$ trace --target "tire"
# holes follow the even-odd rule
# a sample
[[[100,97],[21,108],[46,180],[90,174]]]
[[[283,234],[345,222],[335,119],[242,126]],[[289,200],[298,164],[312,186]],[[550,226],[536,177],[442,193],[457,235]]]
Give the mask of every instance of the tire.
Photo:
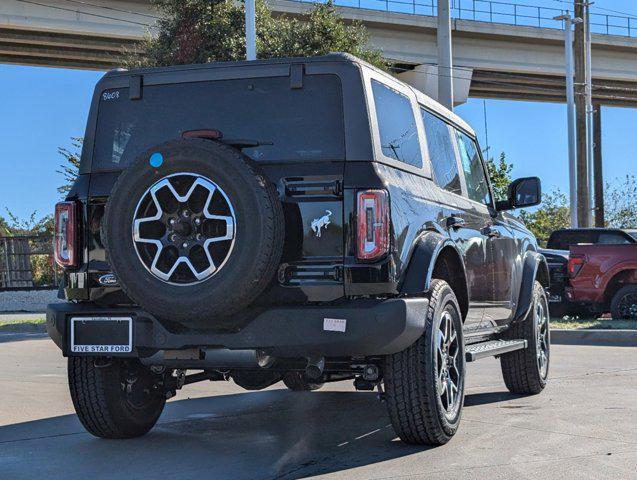
[[[509,339],[525,339],[528,344],[526,349],[518,350],[504,354],[500,358],[502,372],[504,381],[509,391],[516,394],[538,394],[545,388],[548,376],[550,360],[550,329],[548,300],[544,289],[540,283],[535,281],[531,308],[526,318],[506,331],[504,338]]]
[[[112,439],[121,439],[138,437],[147,433],[156,423],[163,410],[165,403],[165,396],[153,391],[152,387],[154,376],[147,367],[142,366],[139,362],[130,360],[114,360],[104,366],[96,366],[94,357],[68,357],[68,378],[71,396],[75,410],[82,424],[88,432],[97,437]],[[126,392],[126,385],[131,385],[131,392]]]
[[[566,306],[562,303],[555,303],[550,306],[550,310],[551,318],[561,319],[565,316],[570,314],[570,312]]]
[[[292,371],[284,374],[283,378],[283,382],[287,388],[293,391],[312,391],[320,389],[325,384],[321,383],[314,383],[308,380],[305,375],[301,372]]]
[[[403,351],[386,357],[384,375],[387,405],[392,424],[398,436],[406,443],[415,444],[440,445],[447,443],[457,431],[460,421],[464,397],[465,373],[465,355],[462,331],[462,319],[457,299],[449,284],[441,280],[432,280],[424,334],[415,343]],[[439,334],[446,324],[452,326],[456,336],[448,358],[456,357],[455,370],[449,369],[450,377],[456,384],[455,402],[449,403],[448,384],[438,380],[438,373],[444,374],[448,367],[441,371],[438,367],[442,359],[439,349],[438,340],[445,340]],[[443,385],[444,392],[439,393],[438,385]],[[446,341],[439,345],[443,351]],[[453,334],[444,336],[452,338]]]
[[[223,320],[247,306],[262,293],[274,276],[283,251],[284,226],[283,211],[275,188],[260,171],[257,164],[237,150],[214,141],[199,139],[183,139],[169,142],[149,150],[136,159],[119,177],[110,195],[102,224],[104,244],[109,262],[122,288],[132,301],[159,318],[195,327],[234,327],[231,321],[228,326]],[[215,242],[207,245],[208,257],[203,247],[210,234],[216,237]],[[142,240],[134,236],[159,239],[161,248],[146,239]],[[153,220],[158,205],[162,205],[160,219]],[[199,261],[201,266],[192,268],[183,260],[185,254],[195,267]],[[206,214],[221,216],[226,220],[210,219]],[[171,191],[170,187],[186,200],[180,199]],[[143,230],[152,227],[153,234]],[[136,224],[135,219],[147,222]],[[156,156],[162,161],[153,162]]]
[[[628,319],[633,320],[637,319],[637,285],[631,284],[633,285],[626,285],[619,289],[613,296],[611,300],[611,314],[613,319]]]

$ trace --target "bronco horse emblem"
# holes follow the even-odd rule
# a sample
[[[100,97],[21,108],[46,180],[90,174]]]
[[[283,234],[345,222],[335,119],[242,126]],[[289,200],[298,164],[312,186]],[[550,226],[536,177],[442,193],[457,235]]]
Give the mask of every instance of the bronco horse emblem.
[[[333,213],[329,210],[325,210],[326,214],[320,218],[314,219],[311,223],[311,228],[319,239],[321,236],[321,229],[325,227],[325,228],[331,223],[329,218]]]

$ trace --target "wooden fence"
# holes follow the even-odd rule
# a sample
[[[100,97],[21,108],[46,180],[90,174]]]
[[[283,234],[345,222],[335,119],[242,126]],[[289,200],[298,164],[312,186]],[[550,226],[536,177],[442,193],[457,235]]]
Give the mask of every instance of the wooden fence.
[[[52,236],[25,236],[0,236],[0,290],[13,289],[30,289],[52,287],[58,284],[58,273],[53,257]]]

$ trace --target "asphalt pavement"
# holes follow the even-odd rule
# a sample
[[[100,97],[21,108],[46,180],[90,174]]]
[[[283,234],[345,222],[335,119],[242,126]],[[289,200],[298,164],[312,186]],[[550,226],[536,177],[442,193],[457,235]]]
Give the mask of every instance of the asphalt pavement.
[[[29,479],[223,479],[297,479],[302,478],[379,479],[637,479],[637,348],[553,345],[550,383],[540,396],[517,397],[508,393],[501,379],[498,360],[489,358],[468,365],[468,388],[461,428],[450,444],[435,448],[408,446],[396,439],[383,406],[373,393],[355,392],[350,382],[331,383],[319,391],[298,393],[285,390],[281,384],[259,392],[246,392],[230,382],[206,382],[185,387],[167,406],[157,426],[146,437],[130,440],[99,440],[85,432],[74,414],[67,388],[65,362],[52,342],[38,334],[2,334],[0,340],[0,480]]]

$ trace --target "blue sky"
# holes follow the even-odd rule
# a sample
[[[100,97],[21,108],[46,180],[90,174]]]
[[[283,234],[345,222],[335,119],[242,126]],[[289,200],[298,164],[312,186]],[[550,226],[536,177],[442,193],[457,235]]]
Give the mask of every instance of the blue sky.
[[[59,196],[56,189],[63,179],[55,172],[63,158],[56,152],[59,146],[70,146],[70,137],[83,136],[92,90],[102,72],[47,68],[0,65],[0,143],[4,150],[0,162],[0,215],[6,216],[5,207],[23,219],[36,209],[39,215],[51,213]],[[568,180],[565,106],[557,104],[486,100],[490,152],[497,156],[502,151],[506,152],[508,160],[514,164],[513,175],[517,177],[535,175],[541,176],[545,192],[559,187],[564,192],[568,191]],[[637,109],[613,108],[605,107],[603,111],[603,136],[604,174],[608,181],[630,173],[637,174],[635,147],[632,139],[634,127],[637,123]],[[483,99],[470,99],[468,103],[457,108],[456,112],[468,121],[477,132],[483,148],[485,147]],[[637,3],[633,0],[597,0],[595,6],[623,11],[637,15]],[[560,0],[526,0],[517,3],[564,8]]]

